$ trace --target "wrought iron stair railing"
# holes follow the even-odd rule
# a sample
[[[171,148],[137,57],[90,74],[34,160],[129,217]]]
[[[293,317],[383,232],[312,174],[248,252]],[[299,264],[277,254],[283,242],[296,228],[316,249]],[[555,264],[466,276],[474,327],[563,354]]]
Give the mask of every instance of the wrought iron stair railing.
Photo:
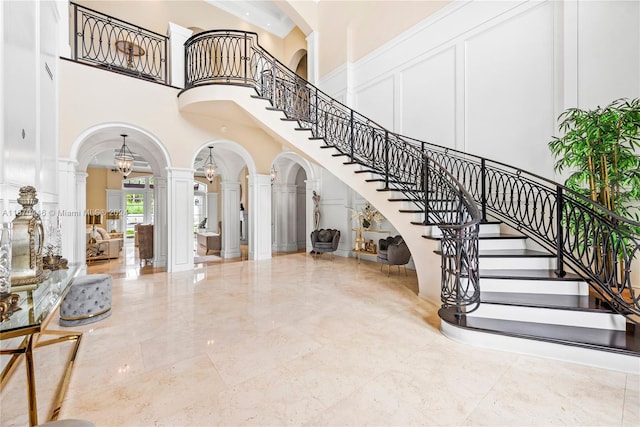
[[[71,2],[73,33],[72,42],[73,60],[95,65],[150,81],[168,84],[167,61],[168,38],[165,36],[83,6]]]
[[[350,162],[360,164],[383,177],[385,188],[395,188],[407,194],[424,211],[425,223],[438,225],[443,231],[442,298],[444,307],[452,307],[459,313],[469,312],[479,305],[478,257],[478,222],[487,220],[488,213],[520,230],[556,254],[557,274],[563,276],[566,263],[586,279],[595,291],[616,310],[637,323],[640,318],[640,302],[637,287],[631,282],[633,261],[640,253],[640,223],[623,218],[559,184],[503,163],[402,136],[389,131],[330,97],[283,65],[261,47],[255,33],[225,30],[200,33],[190,38],[185,45],[186,59],[185,63],[186,89],[209,84],[237,84],[254,88],[260,97],[268,99],[273,107],[283,111],[288,118],[297,120],[301,127],[310,129],[314,138],[320,139],[349,157]]]

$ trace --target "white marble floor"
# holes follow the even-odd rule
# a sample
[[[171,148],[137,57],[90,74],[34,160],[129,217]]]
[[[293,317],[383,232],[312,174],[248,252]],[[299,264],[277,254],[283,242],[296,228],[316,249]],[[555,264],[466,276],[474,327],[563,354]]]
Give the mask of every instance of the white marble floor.
[[[517,425],[522,426],[574,425],[640,426],[640,376],[515,354],[482,349],[453,342],[440,334],[436,307],[416,297],[416,274],[380,273],[378,264],[322,255],[317,261],[307,254],[299,253],[263,261],[221,262],[198,266],[193,271],[170,274],[124,262],[92,266],[94,272],[112,269],[114,278],[113,314],[105,320],[78,328],[85,334],[60,417],[91,420],[98,426],[282,426],[286,425],[335,426]],[[47,397],[53,393],[60,358],[65,355],[65,344],[39,349],[36,356],[41,419],[47,416]],[[19,367],[2,393],[2,426],[27,425],[23,367]]]

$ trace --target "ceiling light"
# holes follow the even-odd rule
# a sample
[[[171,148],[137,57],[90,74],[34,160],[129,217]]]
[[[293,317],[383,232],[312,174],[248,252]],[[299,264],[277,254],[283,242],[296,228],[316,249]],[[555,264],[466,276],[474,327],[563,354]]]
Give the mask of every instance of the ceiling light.
[[[212,146],[209,146],[209,154],[205,162],[204,169],[206,178],[210,182],[208,183],[212,183],[215,177],[216,173],[216,169],[217,167],[213,159],[212,154]]]
[[[277,170],[276,170],[274,165],[272,165],[270,171],[271,184],[272,184],[276,181],[277,175],[278,174]]]
[[[128,135],[124,134],[120,134],[123,138],[123,143],[120,149],[117,153],[115,157],[115,162],[121,174],[125,178],[131,173],[133,164],[134,157],[132,153],[126,145],[126,138]]]

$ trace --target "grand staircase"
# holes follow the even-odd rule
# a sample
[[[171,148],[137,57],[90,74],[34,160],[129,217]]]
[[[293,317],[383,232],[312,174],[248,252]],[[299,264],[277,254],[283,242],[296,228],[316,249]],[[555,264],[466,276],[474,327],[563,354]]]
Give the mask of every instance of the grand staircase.
[[[211,31],[194,36],[186,43],[187,88],[179,95],[179,107],[183,113],[198,109],[202,104],[233,101],[258,122],[340,178],[375,205],[404,237],[415,259],[421,296],[434,301],[439,293],[443,304],[439,311],[442,332],[453,339],[479,345],[593,365],[628,372],[640,373],[640,334],[634,321],[640,313],[629,276],[618,277],[596,261],[592,248],[570,235],[569,222],[585,241],[603,235],[623,236],[618,218],[609,222],[610,213],[570,194],[564,187],[506,165],[395,135],[329,97],[281,65],[257,44],[257,37],[252,33]],[[230,62],[214,68],[201,65],[203,54],[213,47],[226,52],[217,59]],[[636,235],[624,236],[637,246],[621,255],[630,274],[631,260],[640,250]],[[438,262],[442,268],[434,275]]]
[[[178,103],[181,113],[207,111],[207,104],[234,102],[266,129],[328,170],[376,206],[403,236],[412,253],[418,276],[420,296],[440,305],[441,331],[453,339],[477,345],[571,361],[640,374],[640,332],[636,327],[640,314],[637,292],[627,275],[621,279],[602,266],[588,247],[567,234],[567,223],[573,223],[583,242],[604,235],[632,241],[631,250],[614,248],[624,261],[623,269],[631,273],[631,260],[640,254],[640,237],[622,235],[621,218],[610,219],[610,214],[586,201],[568,197],[564,187],[504,164],[397,135],[329,97],[285,67],[260,46],[255,33],[227,30],[202,32],[190,38],[185,45],[186,88],[179,94]],[[114,19],[94,19],[100,13],[74,4],[76,23],[87,30],[75,33],[75,60],[134,77],[167,84],[166,58],[161,54],[127,65],[114,63],[109,51],[92,51],[93,44],[83,42],[104,25],[115,34],[133,34],[149,51],[168,42],[152,33],[140,36],[140,29]]]

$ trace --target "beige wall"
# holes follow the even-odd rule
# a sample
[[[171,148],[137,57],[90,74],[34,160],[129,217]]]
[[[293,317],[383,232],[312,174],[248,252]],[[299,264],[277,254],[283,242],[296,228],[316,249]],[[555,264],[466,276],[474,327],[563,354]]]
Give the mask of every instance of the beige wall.
[[[127,123],[143,129],[158,138],[169,154],[171,167],[192,168],[195,155],[205,144],[218,138],[237,142],[249,151],[255,161],[257,173],[268,174],[274,157],[281,151],[282,145],[255,125],[251,119],[232,105],[223,105],[219,108],[205,109],[200,114],[182,113],[178,110],[177,103],[178,90],[161,85],[147,82],[68,61],[61,61],[60,86],[60,143],[59,156],[71,157],[72,145],[84,131],[99,124],[112,123]]]
[[[106,202],[106,188],[108,188],[109,175],[113,174],[109,169],[97,168],[87,168],[86,189],[86,206],[87,212],[105,212],[107,207]],[[106,223],[106,218],[103,214],[101,226],[104,228]]]
[[[450,1],[406,1],[402,0],[370,1],[359,1],[337,0],[335,1],[320,1],[318,5],[319,59],[319,73],[321,77],[347,62],[354,62],[371,52],[450,3]]]

